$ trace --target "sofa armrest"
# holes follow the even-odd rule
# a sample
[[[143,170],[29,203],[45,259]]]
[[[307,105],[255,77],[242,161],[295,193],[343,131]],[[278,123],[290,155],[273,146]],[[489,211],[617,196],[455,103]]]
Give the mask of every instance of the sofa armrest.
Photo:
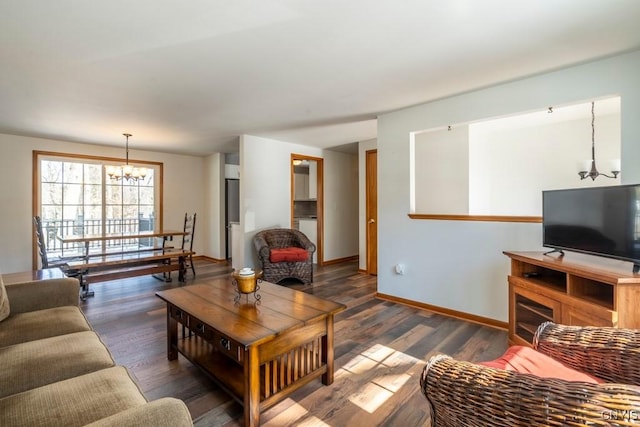
[[[553,358],[572,368],[592,375],[608,382],[616,382],[629,384],[640,385],[640,338],[640,330],[608,327],[601,327],[585,326],[587,327],[561,325],[550,322],[546,322],[540,325],[534,337],[533,343],[536,350]]]
[[[162,398],[157,400],[117,413],[87,425],[87,427],[124,427],[128,426],[132,427],[136,426],[173,427],[182,427],[193,426],[193,422],[187,407],[181,400],[174,398]]]
[[[421,390],[430,403],[433,426],[458,426],[467,425],[493,427],[504,427],[546,425],[621,425],[611,420],[620,420],[635,422],[640,404],[640,388],[630,385],[609,383],[595,384],[537,377],[533,375],[491,368],[462,361],[457,361],[447,356],[439,355],[431,358],[423,370],[420,382]]]
[[[64,306],[79,306],[79,281],[74,278],[62,278],[56,279],[42,280],[8,284],[5,285],[9,301],[11,313],[19,313],[28,312],[50,308]]]

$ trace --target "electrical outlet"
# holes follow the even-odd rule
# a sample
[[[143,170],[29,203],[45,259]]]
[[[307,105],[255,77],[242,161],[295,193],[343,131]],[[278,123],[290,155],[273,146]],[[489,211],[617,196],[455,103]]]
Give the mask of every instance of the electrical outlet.
[[[404,275],[405,273],[405,269],[404,265],[399,263],[395,265],[395,273],[399,275]]]

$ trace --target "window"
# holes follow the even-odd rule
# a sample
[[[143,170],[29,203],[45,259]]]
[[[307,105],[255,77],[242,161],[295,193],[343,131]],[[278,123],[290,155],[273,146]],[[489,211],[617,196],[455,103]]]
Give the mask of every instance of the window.
[[[162,196],[161,186],[162,164],[149,162],[141,164],[148,172],[144,179],[139,181],[113,180],[106,174],[106,166],[120,163],[120,160],[63,154],[34,152],[34,187],[35,191],[34,214],[41,217],[45,242],[49,256],[71,256],[81,254],[83,249],[70,244],[62,245],[58,237],[136,233],[161,229],[160,209]],[[109,249],[106,245],[119,247],[131,244],[144,244],[141,238],[129,241],[100,241],[91,243],[101,251]]]

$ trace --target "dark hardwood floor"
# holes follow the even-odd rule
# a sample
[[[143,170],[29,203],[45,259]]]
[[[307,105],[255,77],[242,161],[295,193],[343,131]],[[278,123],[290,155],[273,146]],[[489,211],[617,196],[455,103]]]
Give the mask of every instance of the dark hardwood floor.
[[[428,403],[419,390],[419,377],[428,358],[436,353],[445,353],[459,359],[475,361],[492,359],[503,353],[507,345],[506,332],[394,303],[375,299],[376,278],[357,272],[357,263],[351,262],[316,269],[313,285],[305,287],[294,282],[288,286],[345,304],[349,308],[337,315],[335,326],[335,349],[336,363],[335,382],[330,386],[325,386],[318,380],[305,386],[261,415],[262,425],[269,426],[431,426]],[[92,285],[96,296],[80,304],[88,319],[110,350],[118,364],[126,366],[149,400],[171,395],[185,401],[197,426],[242,426],[242,408],[196,368],[180,356],[177,361],[167,361],[165,304],[155,296],[155,291],[178,286],[177,279],[168,284],[147,276]],[[223,263],[196,261],[197,278],[189,277],[186,284],[205,283],[210,279],[228,276],[232,268]]]

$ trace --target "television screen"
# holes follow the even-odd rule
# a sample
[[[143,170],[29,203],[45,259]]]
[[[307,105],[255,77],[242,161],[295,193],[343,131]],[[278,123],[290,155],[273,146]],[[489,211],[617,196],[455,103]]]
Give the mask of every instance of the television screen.
[[[543,191],[543,246],[555,249],[574,251],[631,261],[640,265],[640,191],[640,185],[621,185],[614,186]]]

